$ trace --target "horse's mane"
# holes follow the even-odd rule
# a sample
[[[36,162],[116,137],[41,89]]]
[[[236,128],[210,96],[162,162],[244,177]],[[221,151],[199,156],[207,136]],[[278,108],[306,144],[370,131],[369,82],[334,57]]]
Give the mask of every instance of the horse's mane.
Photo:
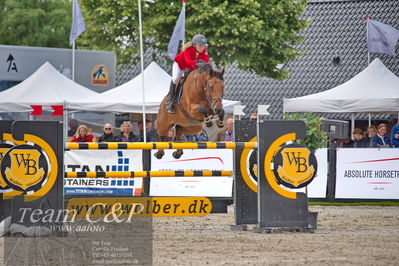
[[[214,77],[218,78],[223,81],[224,80],[223,77],[222,73],[213,69],[212,65],[210,63],[206,63],[204,64],[197,70],[201,73],[205,71],[207,72],[211,72],[211,70],[213,70],[212,73],[212,77]]]

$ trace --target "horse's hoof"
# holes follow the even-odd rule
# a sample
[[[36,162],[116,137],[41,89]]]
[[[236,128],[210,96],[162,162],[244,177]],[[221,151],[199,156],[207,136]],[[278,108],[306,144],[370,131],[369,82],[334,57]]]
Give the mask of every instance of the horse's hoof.
[[[176,159],[178,159],[182,156],[183,152],[174,151],[172,154],[172,156]]]
[[[157,152],[153,155],[158,159],[162,159],[162,158],[164,154],[160,153],[161,152]]]
[[[219,128],[223,128],[224,126],[224,122],[223,121],[219,121],[218,120],[217,125]]]
[[[208,127],[212,127],[213,123],[212,121],[208,121],[210,122],[206,122],[205,125]]]

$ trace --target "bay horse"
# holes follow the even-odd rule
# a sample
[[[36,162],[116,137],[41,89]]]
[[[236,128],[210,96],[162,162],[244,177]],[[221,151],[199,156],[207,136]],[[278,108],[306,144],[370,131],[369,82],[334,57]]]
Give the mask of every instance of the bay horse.
[[[165,96],[159,107],[157,118],[157,131],[159,141],[168,141],[168,133],[171,128],[175,126],[175,140],[180,141],[181,134],[193,135],[198,134],[202,129],[202,124],[204,121],[208,128],[213,124],[211,117],[217,114],[218,118],[217,125],[221,129],[224,125],[223,120],[224,116],[224,112],[222,103],[222,99],[224,91],[224,82],[223,78],[224,70],[220,71],[213,70],[211,64],[205,64],[189,73],[182,86],[181,93],[181,98],[175,104],[175,113],[171,114],[166,111],[167,103],[169,96]],[[174,159],[179,159],[184,152],[180,149],[173,152]],[[157,159],[161,159],[164,154],[164,149],[159,149],[154,155]]]

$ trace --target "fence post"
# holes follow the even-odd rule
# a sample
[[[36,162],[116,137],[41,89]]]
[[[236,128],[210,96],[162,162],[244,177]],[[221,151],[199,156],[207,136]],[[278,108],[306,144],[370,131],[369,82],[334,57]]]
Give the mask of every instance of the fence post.
[[[142,150],[143,162],[143,171],[151,171],[151,150]],[[144,181],[144,190],[141,196],[148,197],[150,193],[150,186],[151,178],[144,178],[143,183]]]
[[[328,157],[328,168],[327,189],[327,201],[333,201],[335,200],[335,196],[336,176],[336,143],[334,142],[329,142]]]

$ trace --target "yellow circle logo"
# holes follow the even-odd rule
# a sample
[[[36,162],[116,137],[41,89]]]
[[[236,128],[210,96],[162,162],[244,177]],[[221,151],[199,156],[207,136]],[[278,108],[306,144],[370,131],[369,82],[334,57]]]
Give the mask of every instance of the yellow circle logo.
[[[21,194],[25,194],[24,199],[26,201],[32,201],[45,195],[49,192],[55,183],[58,175],[58,161],[54,151],[50,145],[42,139],[36,136],[29,134],[24,134],[24,141],[17,141],[12,138],[11,134],[3,134],[3,139],[12,141],[16,144],[3,155],[0,165],[0,173],[2,178],[2,182],[9,188],[6,192],[2,193],[3,199],[9,199]]]

